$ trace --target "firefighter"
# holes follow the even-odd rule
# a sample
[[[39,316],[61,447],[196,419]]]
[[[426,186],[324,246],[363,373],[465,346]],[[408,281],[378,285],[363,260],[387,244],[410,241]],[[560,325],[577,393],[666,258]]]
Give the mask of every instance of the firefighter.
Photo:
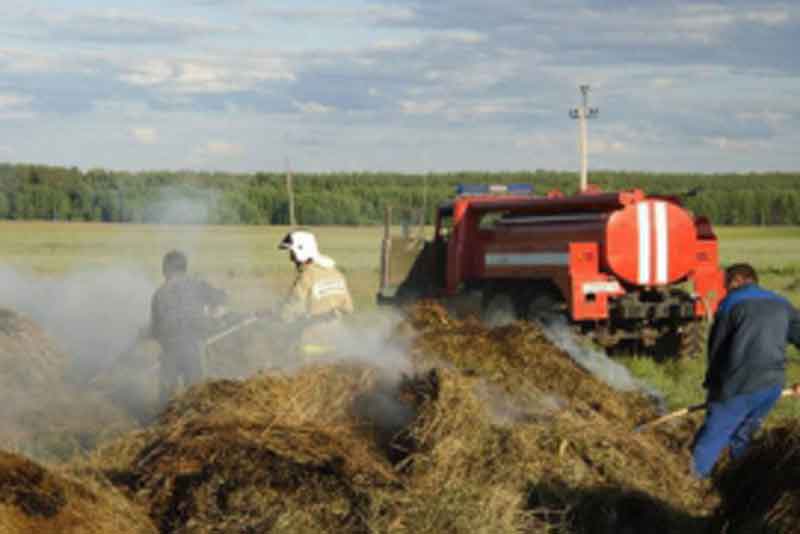
[[[282,322],[296,324],[300,328],[298,350],[301,359],[305,360],[332,352],[331,337],[341,316],[353,312],[353,305],[346,281],[332,259],[320,253],[315,235],[307,231],[292,231],[279,243],[279,249],[288,250],[297,271],[296,277],[288,295],[278,313]]]
[[[204,361],[207,336],[211,325],[210,320],[221,308],[227,299],[224,291],[213,287],[206,282],[187,275],[188,262],[184,253],[174,250],[167,253],[163,259],[163,273],[165,281],[152,297],[150,334],[161,344],[159,399],[162,405],[183,387],[187,387],[201,381],[204,376]]]
[[[695,474],[701,478],[707,478],[725,447],[729,446],[732,458],[740,457],[745,451],[751,438],[780,397],[785,382],[786,348],[788,342],[800,347],[800,314],[786,299],[759,287],[757,272],[749,264],[736,264],[726,269],[726,287],[729,293],[720,304],[713,322],[708,349],[708,368],[704,385],[707,390],[708,409],[704,423],[696,435],[693,447],[693,462]],[[800,393],[800,385],[793,385],[794,392]]]

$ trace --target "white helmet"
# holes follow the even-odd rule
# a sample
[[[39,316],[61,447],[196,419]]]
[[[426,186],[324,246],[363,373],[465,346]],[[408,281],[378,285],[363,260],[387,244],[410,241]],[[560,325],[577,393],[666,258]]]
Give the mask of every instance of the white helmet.
[[[315,237],[312,233],[305,231],[293,231],[286,235],[279,245],[279,249],[289,250],[293,254],[295,259],[300,263],[305,263],[310,260],[315,260],[319,255],[318,245]]]
[[[310,260],[324,267],[332,267],[336,264],[333,260],[321,254],[315,237],[311,232],[299,230],[291,232],[285,236],[279,245],[279,249],[289,250],[294,255],[294,259],[299,263],[304,264]]]

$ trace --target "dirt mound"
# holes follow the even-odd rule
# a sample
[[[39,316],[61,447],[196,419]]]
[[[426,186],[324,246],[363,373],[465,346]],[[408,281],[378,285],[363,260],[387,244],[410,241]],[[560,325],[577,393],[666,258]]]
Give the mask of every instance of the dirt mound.
[[[77,453],[94,448],[97,443],[132,429],[135,425],[126,414],[99,396],[66,382],[65,371],[68,364],[66,356],[56,348],[51,339],[31,320],[7,310],[0,310],[0,405],[4,406],[0,414],[0,448],[24,453],[41,460],[63,460]]]
[[[800,422],[794,421],[783,426],[771,429],[754,441],[744,457],[720,470],[714,481],[721,495],[721,502],[715,518],[716,530],[732,534],[758,532],[768,532],[778,534],[794,534],[800,532]]]
[[[101,486],[99,482],[87,480],[80,482],[66,476],[52,472],[25,458],[0,451],[0,532],[7,534],[28,534],[34,532],[68,534],[103,534],[110,532],[125,534],[153,534],[157,532],[145,514],[108,485]]]

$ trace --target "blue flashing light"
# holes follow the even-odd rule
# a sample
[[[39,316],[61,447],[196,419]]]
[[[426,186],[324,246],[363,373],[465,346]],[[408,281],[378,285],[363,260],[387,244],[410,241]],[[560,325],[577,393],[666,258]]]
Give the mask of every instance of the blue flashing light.
[[[518,183],[516,184],[459,184],[456,189],[456,194],[459,196],[480,195],[497,194],[528,195],[533,193],[533,188],[530,184]]]

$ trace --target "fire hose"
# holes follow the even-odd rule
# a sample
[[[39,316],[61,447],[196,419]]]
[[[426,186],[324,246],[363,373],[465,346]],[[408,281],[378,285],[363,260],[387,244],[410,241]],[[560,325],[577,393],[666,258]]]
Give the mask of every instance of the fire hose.
[[[680,409],[639,425],[634,430],[634,432],[641,432],[675,419],[680,418],[699,411],[706,410],[708,407],[708,402],[705,402]],[[781,393],[781,398],[796,396],[800,396],[800,388],[796,386],[794,387],[784,389]]]

